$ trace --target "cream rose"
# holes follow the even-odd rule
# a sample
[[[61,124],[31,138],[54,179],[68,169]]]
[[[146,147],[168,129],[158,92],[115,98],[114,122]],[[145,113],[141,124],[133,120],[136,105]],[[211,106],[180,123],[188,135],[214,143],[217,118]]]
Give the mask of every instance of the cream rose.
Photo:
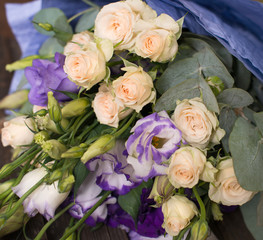
[[[4,127],[1,131],[2,135],[2,143],[4,147],[9,145],[15,148],[21,145],[24,145],[31,144],[34,138],[34,133],[30,130],[35,130],[35,126],[34,121],[30,118],[26,118],[26,116],[19,116],[8,121],[4,122]]]
[[[83,31],[85,32],[78,33],[73,35],[72,40],[68,42],[64,48],[64,55],[67,55],[71,53],[75,53],[82,50],[85,46],[86,45],[93,41],[94,41],[94,37],[93,37],[92,33],[91,33],[87,31]]]
[[[209,111],[200,98],[194,98],[189,100],[187,99],[178,102],[173,115],[172,118],[177,128],[182,131],[182,135],[185,140],[191,145],[195,147],[204,148],[210,143],[215,144],[219,144],[219,142],[224,135],[225,131],[219,127],[219,123],[215,113]]]
[[[200,175],[202,172],[204,168],[206,161],[206,157],[204,153],[198,149],[193,147],[182,147],[173,154],[170,159],[171,160],[170,164],[168,168],[168,176],[171,183],[175,188],[185,187],[186,188],[191,188],[197,184],[199,180]]]
[[[175,56],[178,50],[177,35],[180,29],[179,25],[176,21],[166,14],[162,14],[150,22],[146,22],[142,20],[138,21],[135,27],[135,31],[139,35],[136,37],[134,50],[136,54],[140,56],[145,58],[149,58],[153,61],[162,62],[171,61]]]
[[[119,106],[119,105],[115,100],[109,89],[106,85],[107,84],[102,84],[99,89],[99,91],[96,95],[93,102],[92,101],[92,106],[93,108],[97,118],[100,123],[114,127],[118,127],[119,120],[123,119],[124,118],[129,114],[130,114],[132,110],[126,110],[124,112],[124,107]]]
[[[70,54],[66,56],[64,67],[64,71],[68,74],[69,79],[78,85],[89,89],[93,86],[99,82],[105,77],[106,73],[106,63],[104,55],[95,42],[90,42],[85,50],[75,52]]]
[[[164,220],[163,227],[169,235],[173,236],[177,236],[180,232],[184,228],[189,225],[190,221],[194,216],[198,214],[198,211],[196,205],[191,201],[185,197],[180,195],[177,195],[173,196],[166,202],[162,205],[162,211],[164,216]]]
[[[248,191],[242,188],[238,182],[234,172],[233,163],[233,162],[232,158],[228,158],[228,159],[221,161],[217,167],[219,171],[216,176],[216,180],[215,182],[210,184],[209,189],[208,195],[211,200],[217,203],[221,203],[228,206],[235,205],[241,205],[247,202],[252,199],[255,194],[255,192]]]
[[[95,21],[95,27],[94,34],[100,38],[105,38],[111,40],[114,45],[118,45],[116,47],[117,50],[130,49],[134,44],[134,39],[135,35],[133,29],[136,22],[141,18],[148,19],[156,16],[155,11],[150,8],[150,7],[140,0],[128,0],[109,4],[104,6],[98,14]]]
[[[153,81],[149,74],[144,71],[141,67],[126,67],[121,69],[127,73],[115,80],[112,84],[113,90],[116,96],[116,98],[120,103],[122,105],[129,108],[133,109],[138,112],[147,104],[155,101],[156,93],[153,85]]]

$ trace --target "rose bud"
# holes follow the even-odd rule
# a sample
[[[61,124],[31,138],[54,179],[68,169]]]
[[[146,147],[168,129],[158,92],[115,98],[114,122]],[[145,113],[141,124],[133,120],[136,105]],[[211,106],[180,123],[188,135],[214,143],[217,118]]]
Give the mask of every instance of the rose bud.
[[[23,90],[21,90],[8,95],[1,100],[0,103],[0,109],[15,109],[20,107],[28,100],[28,96],[29,90],[25,89]]]
[[[184,228],[189,225],[190,221],[194,216],[198,214],[198,211],[196,205],[191,201],[185,197],[180,195],[177,195],[173,196],[166,202],[162,205],[162,211],[164,215],[164,221],[163,226],[168,234],[172,236],[177,236],[180,232]]]
[[[211,183],[210,182],[208,195],[211,200],[217,203],[222,203],[222,204],[227,206],[238,205],[242,205],[252,199],[256,192],[248,191],[242,188],[238,182],[234,171],[232,158],[229,157],[224,160],[221,161],[217,167],[219,171],[216,175],[216,177],[215,182]]]
[[[187,147],[183,147],[178,150],[171,156],[170,160],[170,164],[168,170],[168,176],[171,183],[175,188],[179,188],[182,187],[187,188],[191,188],[197,184],[199,180],[200,176],[200,175],[203,171],[206,161],[206,157],[204,153],[200,150],[196,148],[188,146]]]

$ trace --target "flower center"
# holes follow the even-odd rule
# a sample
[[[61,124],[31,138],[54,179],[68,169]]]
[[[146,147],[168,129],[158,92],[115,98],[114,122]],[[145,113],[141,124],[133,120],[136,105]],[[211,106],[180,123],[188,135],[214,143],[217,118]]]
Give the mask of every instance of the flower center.
[[[168,139],[162,138],[161,138],[154,136],[152,139],[152,144],[156,149],[161,148],[162,148],[164,144],[168,141]]]

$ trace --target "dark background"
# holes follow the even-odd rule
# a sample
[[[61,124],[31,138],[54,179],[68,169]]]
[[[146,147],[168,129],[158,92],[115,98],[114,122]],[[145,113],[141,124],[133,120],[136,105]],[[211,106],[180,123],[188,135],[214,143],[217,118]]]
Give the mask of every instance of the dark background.
[[[16,41],[8,25],[5,14],[5,9],[4,7],[5,3],[17,3],[30,2],[27,0],[0,0],[0,24],[1,22],[0,31],[0,100],[7,94],[12,77],[12,73],[5,71],[5,65],[19,59],[21,54]],[[219,240],[252,240],[254,239],[244,224],[242,215],[238,207],[237,209],[230,213],[224,213],[224,222],[214,222],[209,225]],[[109,228],[105,226],[101,227],[99,230],[93,231],[87,226],[82,231],[81,239],[98,240],[129,240],[126,234],[123,230]],[[42,239],[51,240],[58,239],[63,233],[65,228],[68,224],[70,216],[64,214],[61,218],[50,227]],[[27,234],[31,239],[34,238],[46,221],[41,215],[37,215],[28,222],[26,229]],[[3,148],[1,143],[0,146],[0,166],[8,162],[11,157],[11,147]],[[19,231],[2,238],[2,240],[24,239],[23,235],[21,231]],[[5,117],[4,111],[0,111],[0,122],[1,128]]]

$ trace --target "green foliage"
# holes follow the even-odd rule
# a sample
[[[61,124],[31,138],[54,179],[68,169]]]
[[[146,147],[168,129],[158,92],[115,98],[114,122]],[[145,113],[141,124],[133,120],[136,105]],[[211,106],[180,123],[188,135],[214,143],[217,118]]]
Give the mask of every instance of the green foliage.
[[[87,176],[89,172],[85,165],[80,161],[79,161],[75,167],[74,170],[75,181],[74,186],[74,196],[75,196],[80,186]]]
[[[253,103],[254,100],[253,99],[249,93],[239,88],[230,88],[232,89],[227,89],[220,93],[217,97],[218,102],[221,103],[222,103],[232,108],[240,108],[245,107]]]
[[[244,189],[252,191],[263,191],[263,174],[262,176],[263,162],[262,160],[263,156],[263,150],[262,135],[256,127],[255,127],[246,120],[240,117],[236,121],[233,128],[229,138],[229,147],[233,158],[234,164],[235,173],[240,184]]]
[[[52,38],[47,39],[42,45],[39,51],[39,54],[42,55],[51,55],[49,56],[55,55],[56,52],[63,53],[64,49],[64,48],[61,44],[55,37],[50,37]]]
[[[137,219],[141,202],[140,195],[141,197],[142,189],[145,188],[151,188],[153,183],[153,181],[151,178],[148,182],[144,182],[142,183],[137,187],[131,190],[130,192],[125,195],[120,195],[118,198],[118,202],[122,209],[130,215],[134,219],[135,223],[137,223]]]
[[[97,15],[99,11],[99,9],[97,8],[90,8],[86,13],[81,16],[76,26],[75,31],[76,32],[78,33],[83,31],[91,29],[94,25],[95,20]]]

